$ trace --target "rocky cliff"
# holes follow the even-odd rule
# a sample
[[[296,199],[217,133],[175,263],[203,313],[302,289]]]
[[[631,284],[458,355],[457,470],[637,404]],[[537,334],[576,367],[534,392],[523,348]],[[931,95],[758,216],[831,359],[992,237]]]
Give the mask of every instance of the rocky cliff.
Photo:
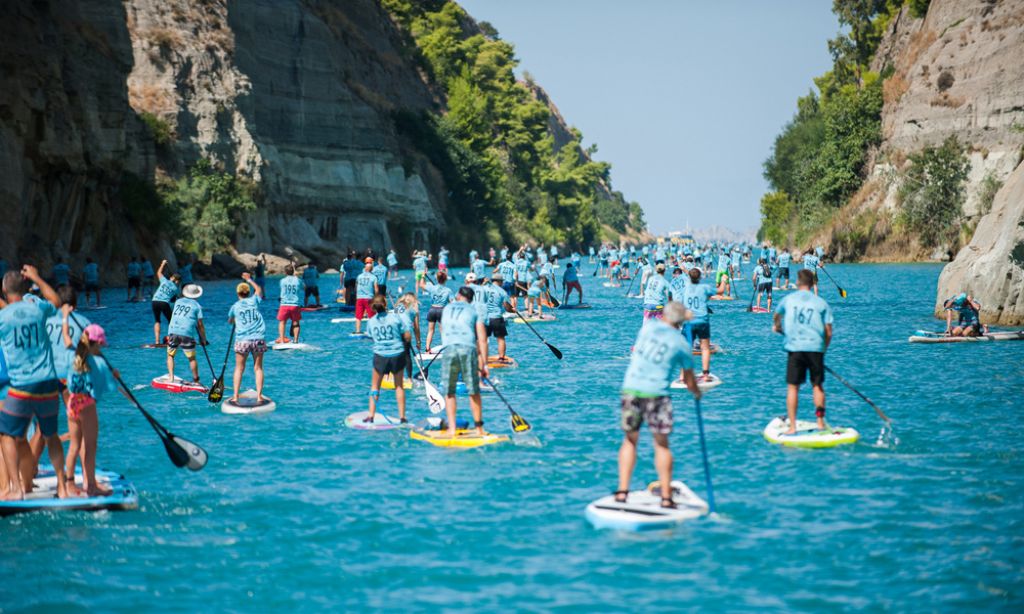
[[[446,113],[445,93],[425,70],[415,45],[378,0],[12,0],[0,8],[0,170],[0,254],[10,261],[34,260],[46,269],[58,256],[80,264],[86,255],[99,259],[109,281],[123,277],[122,263],[135,254],[174,261],[173,237],[147,223],[153,191],[138,187],[179,177],[202,158],[256,186],[257,208],[245,214],[232,241],[232,255],[243,262],[259,251],[308,258],[333,267],[348,248],[382,250],[395,246],[404,255],[412,246],[436,249],[442,240],[457,248],[478,237],[454,236],[450,185],[431,157],[399,129],[399,119]],[[550,129],[556,139],[570,131],[555,112]]]

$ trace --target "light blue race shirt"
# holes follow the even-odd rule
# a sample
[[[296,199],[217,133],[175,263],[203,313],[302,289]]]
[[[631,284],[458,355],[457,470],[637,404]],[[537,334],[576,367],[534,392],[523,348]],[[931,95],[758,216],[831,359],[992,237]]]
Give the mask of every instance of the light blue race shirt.
[[[785,297],[776,308],[776,313],[782,315],[783,331],[785,335],[784,348],[790,352],[825,352],[825,326],[833,324],[833,316],[831,308],[826,301],[807,290],[800,290]]]
[[[486,263],[481,259],[478,258],[473,261],[471,268],[472,272],[476,275],[478,279],[483,277],[485,273]]]
[[[477,342],[476,331],[476,326],[479,320],[479,316],[475,308],[469,303],[461,301],[453,301],[444,308],[441,319],[442,335],[442,342],[446,346],[460,345],[464,346],[475,347]]]
[[[67,285],[69,280],[70,268],[66,263],[59,263],[53,267],[53,275],[57,285]]]
[[[311,265],[305,268],[302,274],[302,279],[306,287],[312,287],[316,286],[319,278],[319,273],[315,266]]]
[[[265,336],[266,330],[265,322],[259,307],[262,301],[258,295],[254,295],[236,301],[229,310],[228,319],[234,318],[235,325],[235,335],[237,340],[242,341],[262,340]]]
[[[422,256],[417,256],[413,261],[413,267],[415,272],[424,272],[426,269],[426,258]]]
[[[663,305],[668,300],[669,284],[662,274],[653,273],[649,278],[644,291],[643,303],[646,305]]]
[[[571,267],[566,267],[565,271],[563,274],[563,283],[570,283],[578,281],[577,267],[575,265]]]
[[[408,319],[399,314],[384,312],[375,315],[368,320],[366,332],[373,342],[372,352],[378,356],[387,357],[398,356],[404,352],[403,333],[411,333],[411,328]]]
[[[172,317],[168,326],[168,334],[189,337],[198,341],[198,331],[197,324],[203,317],[202,309],[199,303],[192,299],[182,298],[176,302],[172,313]]]
[[[690,284],[684,287],[682,293],[682,303],[694,314],[690,323],[699,324],[708,322],[707,298],[715,294],[715,290],[708,284],[700,283],[702,284]]]
[[[622,387],[623,393],[638,393],[645,396],[667,396],[670,392],[670,385],[678,377],[681,369],[693,370],[691,347],[679,330],[657,319],[648,320],[642,327],[635,342]]]
[[[159,301],[169,303],[173,301],[177,295],[178,289],[174,282],[160,274],[159,279],[159,285],[153,295],[152,301],[155,302]]]
[[[388,269],[384,264],[378,264],[373,267],[372,272],[376,278],[378,285],[382,286],[386,285],[386,280]]]
[[[472,304],[475,308],[481,321],[487,322],[488,304],[488,299],[493,287],[492,285],[473,285],[474,297]]]
[[[502,275],[505,281],[512,282],[516,271],[515,266],[512,262],[507,260],[503,260],[498,266],[499,273]]]
[[[820,261],[818,257],[812,253],[804,254],[803,261],[803,268],[807,270],[815,270],[818,265],[819,265]]]
[[[99,280],[99,268],[97,263],[93,262],[85,265],[83,269],[83,274],[85,282],[91,284],[98,284]]]
[[[65,345],[63,334],[63,314],[60,310],[48,318],[46,324],[47,335],[50,340],[55,372],[61,376],[65,375],[73,360],[75,350],[85,327],[92,323],[86,318],[75,311],[68,319],[69,336],[72,344],[70,348]]]
[[[539,279],[531,283],[528,289],[528,297],[533,298],[539,298],[542,293],[542,285]]]
[[[387,257],[387,263],[389,267],[397,266],[398,262],[397,257],[394,252],[390,252]]]
[[[791,256],[788,251],[784,251],[778,255],[778,266],[781,268],[789,268],[791,260]]]
[[[281,279],[279,283],[280,291],[280,304],[283,306],[300,306],[300,294],[301,280],[293,275],[289,275]]]
[[[377,280],[377,278],[370,272],[363,271],[356,279],[356,299],[372,299],[374,295],[374,286]]]
[[[425,287],[430,298],[431,302],[431,307],[444,307],[450,302],[454,300],[454,294],[452,290],[445,285],[435,284],[428,281]]]
[[[686,287],[690,285],[690,277],[685,273],[678,276],[674,276],[669,283],[671,296],[673,300],[680,302],[685,304],[685,300],[684,291]]]
[[[140,277],[141,275],[141,269],[139,264],[134,261],[130,261],[126,267],[127,275],[129,278]]]
[[[91,355],[87,357],[88,371],[84,372],[75,371],[72,362],[68,369],[62,373],[66,378],[69,393],[87,394],[98,402],[106,392],[116,392],[117,384],[111,368],[103,357]]]
[[[394,309],[394,313],[401,316],[405,320],[409,330],[414,332],[414,323],[418,317],[418,311],[416,308],[408,309],[402,304],[397,304]]]
[[[503,317],[505,310],[505,304],[509,302],[509,295],[501,285],[495,284],[490,284],[487,296],[487,319],[494,319]]]
[[[16,388],[56,379],[57,375],[53,368],[52,349],[46,328],[46,320],[59,312],[52,304],[46,301],[35,301],[21,300],[0,310],[0,347],[4,353],[12,386]]]

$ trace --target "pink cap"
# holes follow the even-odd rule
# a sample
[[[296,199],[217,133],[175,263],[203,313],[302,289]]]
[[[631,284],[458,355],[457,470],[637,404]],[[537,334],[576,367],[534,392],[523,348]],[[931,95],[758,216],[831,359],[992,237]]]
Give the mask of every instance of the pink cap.
[[[91,342],[98,343],[103,346],[107,345],[106,335],[104,330],[99,324],[90,324],[84,329],[84,333]]]

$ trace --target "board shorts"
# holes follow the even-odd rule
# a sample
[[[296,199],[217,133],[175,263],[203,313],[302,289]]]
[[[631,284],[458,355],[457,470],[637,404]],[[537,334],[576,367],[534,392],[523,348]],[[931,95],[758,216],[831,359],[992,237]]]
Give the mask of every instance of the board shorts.
[[[688,322],[686,325],[690,338],[696,340],[710,339],[711,334],[710,331],[710,322]]]
[[[318,286],[307,286],[304,290],[304,299],[308,299],[311,295],[319,299],[319,290]]]
[[[442,316],[444,307],[432,306],[428,310],[427,319],[428,323],[440,323]]]
[[[415,274],[415,280],[417,284],[418,285],[420,281],[424,278],[425,274],[425,271],[416,271]]]
[[[191,337],[171,334],[167,336],[167,354],[172,357],[176,355],[178,348],[182,349],[186,357],[190,359],[194,358],[196,354],[196,340]]]
[[[623,393],[621,399],[621,429],[628,433],[639,431],[641,425],[646,422],[651,433],[667,435],[673,431],[673,412],[670,396],[644,397],[636,397],[627,393]]]
[[[85,282],[85,292],[99,292],[100,288],[99,284],[95,282]]]
[[[384,356],[373,354],[373,369],[378,373],[382,375],[393,374],[401,374],[406,370],[407,362],[406,354],[404,352],[394,356]]]
[[[486,325],[486,329],[488,337],[494,337],[498,339],[503,339],[507,337],[507,325],[505,319],[500,316],[498,317],[489,319]]]
[[[130,289],[141,288],[141,277],[128,277],[128,288]]]
[[[511,282],[503,282],[502,287],[509,296],[513,296],[514,284]]]
[[[377,294],[385,296],[387,296],[387,287],[386,285],[382,283],[378,283],[378,290]]]
[[[172,316],[172,308],[170,304],[164,301],[155,301],[151,301],[151,307],[154,318],[154,322],[158,325],[161,321],[161,316],[163,316],[169,324]]]
[[[58,417],[60,406],[59,384],[57,380],[48,380],[16,388],[12,386],[7,389],[7,395],[4,403],[0,410],[0,433],[19,438],[24,437],[33,417],[37,418],[40,431],[46,437],[58,435]]]
[[[357,320],[362,320],[364,317],[369,318],[373,316],[373,313],[371,307],[371,299],[357,298],[355,302],[355,316]]]
[[[452,345],[446,347],[440,359],[441,363],[441,373],[440,392],[447,396],[455,396],[460,374],[462,380],[465,384],[467,394],[471,395],[480,394],[479,356],[476,347],[465,345]]]
[[[579,281],[572,281],[564,283],[564,289],[567,294],[573,290],[573,289],[577,290],[582,295],[582,289],[581,285]]]
[[[768,298],[772,297],[773,286],[771,282],[767,282],[758,284],[757,291],[758,293],[762,292],[766,292]]]
[[[300,322],[302,318],[302,314],[301,307],[297,305],[281,305],[278,310],[276,318],[279,321],[286,321],[290,320],[296,323]]]
[[[722,278],[731,279],[728,271],[716,271],[715,285],[717,286],[721,284]]]
[[[803,384],[806,380],[807,373],[810,372],[810,378],[811,384],[817,386],[822,384],[825,378],[824,353],[820,352],[789,352],[787,365],[786,380],[787,384],[799,386]]]
[[[661,319],[664,306],[662,305],[644,304],[644,320],[653,319]]]
[[[776,277],[785,277],[787,280],[790,276],[789,267],[779,267],[776,272]]]
[[[268,348],[264,339],[249,339],[235,341],[234,348],[235,353],[247,356],[250,354],[254,355],[261,355],[265,353]]]
[[[512,290],[512,297],[525,297],[528,295],[528,291],[524,289],[518,284],[514,284]]]

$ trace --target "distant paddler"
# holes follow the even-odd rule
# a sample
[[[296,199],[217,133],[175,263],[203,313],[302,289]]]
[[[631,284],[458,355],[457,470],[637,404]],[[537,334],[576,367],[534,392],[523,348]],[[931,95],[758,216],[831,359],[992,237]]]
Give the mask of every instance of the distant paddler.
[[[818,429],[825,429],[826,397],[823,385],[825,374],[824,356],[832,338],[833,324],[832,310],[825,300],[811,292],[815,282],[814,270],[802,269],[797,276],[797,291],[785,297],[779,304],[775,313],[773,330],[785,335],[784,347],[788,353],[786,376],[787,392],[788,435],[796,433],[799,388],[806,380],[809,372],[812,386]]]
[[[766,307],[767,311],[771,311],[772,306],[773,276],[773,272],[771,267],[766,258],[760,258],[754,269],[752,276],[754,288],[756,295],[756,307],[760,309],[762,295],[766,295]]]
[[[621,427],[625,433],[619,452],[618,466],[619,472],[618,490],[614,492],[616,501],[625,502],[630,488],[630,483],[636,461],[639,429],[645,421],[653,436],[655,448],[655,466],[660,483],[662,508],[675,508],[671,486],[673,459],[669,444],[669,436],[673,429],[673,419],[670,386],[681,369],[687,387],[697,400],[701,397],[693,371],[691,348],[680,332],[681,324],[690,318],[690,314],[682,304],[671,300],[664,307],[661,319],[652,319],[645,322],[636,339],[621,390]]]
[[[302,275],[302,279],[304,286],[304,290],[303,307],[309,306],[308,302],[311,295],[314,299],[314,307],[321,307],[318,283],[319,279],[319,273],[315,264],[311,262],[304,269]]]
[[[572,292],[574,289],[578,294],[578,304],[582,304],[583,300],[583,291],[578,276],[578,261],[574,259],[574,261],[567,263],[563,276],[563,284],[564,294],[563,303],[567,303]]]
[[[717,291],[707,284],[701,282],[702,274],[700,268],[693,268],[688,271],[690,283],[681,285],[682,292],[680,296],[673,295],[674,299],[680,301],[689,308],[690,312],[684,333],[686,338],[692,343],[694,339],[699,340],[701,353],[702,373],[696,380],[700,382],[710,381],[711,329],[707,299],[717,294],[721,296],[724,290],[726,280],[718,287]]]
[[[355,313],[356,322],[355,333],[360,335],[361,331],[362,320],[373,316],[371,304],[373,297],[379,294],[378,290],[377,277],[372,273],[373,265],[373,258],[367,258],[364,264],[364,271],[356,278],[356,290]]]
[[[279,297],[280,303],[276,318],[279,322],[279,333],[275,343],[284,343],[291,342],[298,343],[302,315],[299,296],[301,281],[296,275],[292,263],[285,266],[285,276],[279,281]],[[290,338],[285,335],[286,322],[290,322]]]
[[[167,358],[168,382],[174,382],[175,357],[179,348],[183,351],[187,359],[193,383],[199,384],[200,380],[196,355],[196,344],[207,345],[207,340],[203,318],[203,311],[197,300],[203,293],[202,287],[193,283],[185,286],[182,290],[183,297],[176,301],[171,319],[168,325],[167,346]]]
[[[945,333],[950,336],[971,337],[976,337],[982,334],[987,334],[988,330],[987,326],[983,326],[980,321],[980,314],[981,304],[970,295],[963,292],[948,299],[943,303],[946,316],[946,326]],[[951,325],[954,311],[958,313],[958,322],[956,326]]]
[[[446,286],[448,276],[446,272],[439,270],[436,276],[436,283],[431,282],[427,277],[426,273],[420,278],[419,287],[429,295],[430,301],[430,308],[427,315],[428,327],[425,346],[426,352],[430,354],[436,328],[443,325],[441,324],[442,310],[454,299],[452,290]]]
[[[644,286],[643,297],[644,320],[661,318],[663,309],[669,298],[670,288],[669,283],[664,276],[666,269],[666,265],[662,262],[658,262],[651,273],[649,273],[646,286]]]
[[[152,312],[154,319],[154,345],[161,345],[161,339],[160,331],[161,325],[161,318],[166,319],[169,325],[172,315],[172,304],[176,299],[179,290],[178,285],[182,278],[177,274],[173,274],[168,278],[164,276],[164,271],[167,264],[167,260],[162,260],[157,271],[157,277],[159,284],[154,293],[151,303]]]

